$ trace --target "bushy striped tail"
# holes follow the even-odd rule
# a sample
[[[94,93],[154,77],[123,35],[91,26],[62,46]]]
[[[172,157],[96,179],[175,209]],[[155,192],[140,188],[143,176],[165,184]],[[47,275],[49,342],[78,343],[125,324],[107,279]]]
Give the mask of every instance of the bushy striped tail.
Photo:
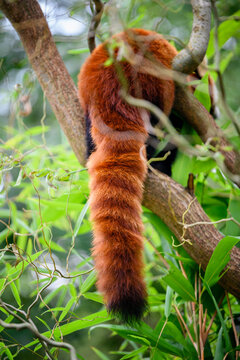
[[[146,172],[146,162],[141,154],[144,140],[140,141],[135,140],[120,142],[112,139],[108,144],[104,139],[90,158],[88,164],[90,175],[90,210],[94,228],[93,255],[98,276],[98,290],[103,293],[108,311],[112,313],[128,324],[140,320],[146,307],[146,288],[143,277],[143,258],[142,253],[143,247],[141,211],[141,204],[143,189],[143,183]]]

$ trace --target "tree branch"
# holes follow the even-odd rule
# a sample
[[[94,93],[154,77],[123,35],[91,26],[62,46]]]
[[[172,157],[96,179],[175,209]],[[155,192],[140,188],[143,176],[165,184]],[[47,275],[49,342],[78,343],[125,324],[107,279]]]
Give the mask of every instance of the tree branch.
[[[230,150],[232,147],[225,137],[222,131],[218,126],[213,118],[204,107],[185,86],[180,84],[176,84],[175,96],[175,100],[173,108],[178,113],[194,128],[204,143],[208,141],[224,156],[224,163],[226,167],[224,170],[227,175],[240,187],[240,154],[234,150]]]
[[[103,14],[104,6],[101,0],[93,0],[95,7],[94,13],[91,21],[88,33],[88,46],[91,53],[95,48],[96,46],[95,38],[96,32],[96,30],[101,20],[102,14]]]
[[[52,38],[46,21],[36,0],[17,0],[13,2],[8,0],[0,0],[0,8],[10,21],[20,36],[32,66],[60,124],[64,131],[80,163],[84,164],[85,155],[84,124],[82,111],[78,99],[76,89],[58,53]],[[184,238],[190,239],[192,245],[185,241],[184,246],[195,261],[205,268],[214,248],[221,238],[221,234],[217,231],[213,225],[197,225],[184,230],[181,224],[184,213],[193,199],[181,186],[165,175],[161,174],[156,175],[150,174],[147,179],[145,186],[144,205],[157,214],[173,232],[181,242]],[[208,140],[212,134],[213,120],[197,100],[185,89],[177,88],[175,107],[187,120],[192,118],[196,121],[198,130],[203,139]],[[224,287],[234,295],[240,297],[240,258],[239,249],[234,247],[231,257],[230,268],[221,281]],[[195,199],[185,217],[185,223],[191,223],[202,221],[210,221],[199,204]],[[231,172],[236,173],[235,169],[236,165],[239,173],[239,164],[237,156],[231,151],[226,152],[221,146],[220,151],[226,156],[225,164]],[[223,146],[225,140],[222,134]],[[173,217],[173,209],[175,214]]]
[[[218,231],[212,223],[196,199],[192,196],[180,185],[164,174],[157,172],[155,174],[150,173],[145,183],[145,191],[143,204],[160,217],[173,233],[195,261],[205,270],[214,249],[223,236]],[[228,264],[229,269],[219,283],[228,291],[240,299],[240,248],[234,247],[231,254],[231,260]],[[181,224],[196,224],[196,226],[185,227]],[[210,223],[208,224],[197,224],[199,222]]]
[[[12,1],[4,0],[0,0],[0,8],[17,32],[28,56],[29,61],[36,74],[42,88],[68,140],[71,139],[70,143],[80,163],[84,164],[85,158],[85,124],[81,107],[79,102],[77,90],[59,54],[40,6],[36,0],[18,0]]]
[[[49,358],[54,359],[53,358],[45,345],[45,343],[52,347],[63,348],[69,350],[70,354],[70,359],[73,360],[77,360],[77,357],[75,349],[71,344],[64,342],[60,342],[52,340],[41,334],[36,326],[31,319],[27,319],[27,314],[23,311],[16,308],[11,305],[11,308],[15,311],[13,311],[9,309],[10,305],[5,303],[2,301],[0,301],[0,306],[1,306],[10,314],[22,322],[18,323],[8,323],[0,319],[0,325],[7,329],[13,329],[20,330],[26,328],[30,330],[39,340],[42,344],[49,357]],[[26,318],[26,320],[22,318],[16,313],[20,312]]]
[[[208,141],[222,153],[224,157],[224,162],[226,167],[225,171],[230,178],[240,187],[240,154],[236,151],[229,151],[230,145],[212,117],[193,95],[188,90],[182,83],[178,82],[176,86],[174,109],[195,129],[204,143]],[[193,10],[193,21],[192,30],[189,42],[185,49],[181,50],[178,55],[174,58],[173,65],[173,69],[176,71],[190,74],[199,66],[205,56],[209,40],[211,20],[211,0],[192,0],[191,2]]]
[[[173,64],[173,70],[181,72],[191,74],[200,64],[205,56],[209,40],[210,29],[211,21],[211,0],[191,0],[192,7],[194,16],[193,21],[192,30],[189,42],[185,49],[181,50],[178,54],[174,59]]]

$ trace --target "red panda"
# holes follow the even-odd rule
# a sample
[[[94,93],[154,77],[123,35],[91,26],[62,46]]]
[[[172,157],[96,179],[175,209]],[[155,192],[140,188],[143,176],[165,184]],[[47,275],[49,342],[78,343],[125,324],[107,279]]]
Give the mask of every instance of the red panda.
[[[147,303],[147,293],[143,275],[143,226],[141,218],[141,203],[143,191],[143,185],[146,174],[146,164],[144,147],[148,136],[145,116],[147,112],[143,112],[140,108],[129,105],[120,94],[122,85],[114,63],[106,67],[106,62],[109,58],[107,47],[107,41],[97,47],[83,65],[79,74],[78,83],[80,101],[85,113],[87,128],[87,138],[88,152],[90,156],[87,164],[90,176],[90,209],[94,235],[92,252],[97,272],[97,287],[103,295],[108,311],[127,323],[139,321],[144,313]],[[125,42],[132,52],[142,57],[141,66],[131,64],[124,59],[118,62],[126,80],[129,94],[135,97],[145,99],[156,105],[168,116],[173,105],[175,88],[173,80],[157,78],[142,71],[146,56],[150,55],[151,60],[160,64],[166,68],[171,68],[171,63],[178,51],[161,36],[154,32],[141,29],[130,29],[114,36],[114,41],[118,43]],[[114,61],[118,61],[120,49],[118,45],[114,51]]]

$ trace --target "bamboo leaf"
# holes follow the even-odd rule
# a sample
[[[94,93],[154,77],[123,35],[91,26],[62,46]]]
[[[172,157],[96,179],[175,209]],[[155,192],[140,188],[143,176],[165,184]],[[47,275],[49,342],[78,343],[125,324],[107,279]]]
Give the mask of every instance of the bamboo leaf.
[[[163,277],[163,280],[185,300],[187,301],[191,301],[196,302],[194,290],[189,280],[185,278],[179,269],[178,269],[173,265],[171,265],[171,267],[168,273],[168,274]]]
[[[220,274],[230,260],[230,252],[235,245],[240,241],[239,237],[225,236],[227,237],[222,238],[220,242],[217,245],[210,259],[205,272],[204,281],[209,285],[207,286],[211,287],[216,283],[218,282],[221,277],[221,275]]]

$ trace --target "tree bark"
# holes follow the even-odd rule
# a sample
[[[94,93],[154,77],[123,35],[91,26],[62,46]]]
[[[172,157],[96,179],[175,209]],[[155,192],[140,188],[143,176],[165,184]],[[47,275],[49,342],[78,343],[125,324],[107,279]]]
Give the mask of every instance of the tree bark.
[[[181,114],[182,118],[188,122],[196,131],[204,143],[210,140],[211,145],[213,145],[224,157],[224,163],[226,167],[225,171],[229,173],[229,175],[240,188],[240,154],[234,150],[228,150],[232,148],[232,147],[225,137],[222,131],[218,126],[213,118],[208,112],[205,108],[184,85],[178,84],[176,86],[174,108],[177,113]]]
[[[197,200],[191,195],[180,185],[164,174],[158,172],[149,174],[145,184],[144,200],[143,204],[161,218],[173,233],[193,259],[205,270],[214,249],[223,236],[220,234],[206,214]],[[231,254],[231,259],[228,265],[229,269],[220,281],[220,284],[228,291],[240,299],[240,248],[234,247]],[[182,223],[187,224],[194,224],[200,222],[210,223],[208,224],[197,224],[184,230]]]
[[[83,115],[78,98],[76,88],[65,67],[54,43],[48,26],[37,0],[0,0],[0,8],[13,25],[19,35],[28,56],[30,62],[61,126],[80,163],[85,164],[85,128]],[[149,174],[145,184],[144,205],[157,214],[166,224],[181,242],[183,233],[183,226],[179,224],[190,203],[193,199],[184,188],[165,175],[159,173],[159,175]],[[197,225],[187,230],[185,236],[192,244],[184,241],[183,245],[196,262],[205,269],[211,255],[217,243],[221,239],[221,235],[212,224],[208,225]],[[194,118],[200,136],[206,140],[212,133],[212,118],[196,99],[192,100],[187,93],[180,88],[176,95],[175,108],[188,118]],[[240,298],[240,250],[235,247],[232,252],[228,270],[220,282],[224,288],[236,296]],[[198,221],[210,221],[198,202],[194,200],[185,217],[185,223],[194,223]],[[226,155],[225,163],[229,170],[239,174],[239,163],[236,154],[232,151],[224,152],[223,148],[219,149]],[[202,119],[205,119],[203,128]]]
[[[191,35],[188,43],[186,47],[179,52],[173,61],[173,69],[180,72],[190,74],[195,71],[200,64],[202,62],[207,50],[209,39],[211,23],[211,0],[191,0],[192,7],[193,13],[193,21]]]
[[[43,13],[37,1],[35,0],[17,0],[13,1],[7,0],[0,0],[0,8],[17,32],[28,56],[29,61],[36,74],[42,88],[54,112],[56,117],[69,141],[80,163],[84,164],[86,151],[85,142],[85,124],[83,116],[83,112],[80,106],[77,90],[60,56],[55,44]]]

